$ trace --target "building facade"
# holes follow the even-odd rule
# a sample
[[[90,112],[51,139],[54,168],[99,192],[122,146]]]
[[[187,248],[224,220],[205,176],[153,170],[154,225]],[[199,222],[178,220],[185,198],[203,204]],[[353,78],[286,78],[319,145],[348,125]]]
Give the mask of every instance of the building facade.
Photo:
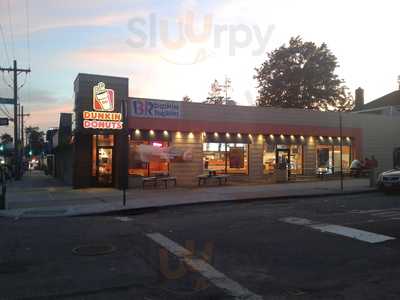
[[[211,171],[224,174],[230,174],[232,179],[247,181],[273,178],[277,168],[288,168],[291,176],[315,176],[318,170],[333,174],[341,171],[340,157],[342,152],[342,169],[348,170],[352,160],[374,155],[378,160],[381,169],[391,168],[393,148],[400,146],[400,129],[394,120],[383,116],[320,112],[302,110],[204,104],[128,97],[128,79],[114,77],[83,74],[79,74],[75,82],[75,126],[73,142],[73,187],[80,188],[95,186],[134,187],[144,177],[165,173],[176,177],[179,185],[188,186],[197,184],[197,176]]]

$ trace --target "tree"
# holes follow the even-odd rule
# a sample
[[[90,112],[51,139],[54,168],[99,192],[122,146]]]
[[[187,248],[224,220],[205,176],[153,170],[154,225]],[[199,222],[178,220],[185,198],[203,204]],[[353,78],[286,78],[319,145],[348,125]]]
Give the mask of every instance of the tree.
[[[13,140],[12,136],[7,133],[3,133],[5,134],[2,134],[0,138],[1,138],[1,143],[4,144],[10,144],[14,141]]]
[[[236,105],[236,102],[233,100],[228,96],[229,90],[231,87],[231,81],[229,78],[225,78],[225,84],[221,85],[222,84],[219,84],[218,80],[214,80],[214,81],[211,85],[209,95],[207,98],[207,100],[202,103],[204,103],[208,104],[229,105]]]
[[[188,103],[192,102],[191,98],[187,95],[185,95],[182,99],[182,101]]]
[[[41,153],[44,147],[44,135],[45,135],[43,131],[40,131],[39,127],[34,127],[30,126],[25,129],[25,130],[29,145],[29,149],[31,150],[33,154],[37,155]]]
[[[224,102],[224,97],[222,94],[222,88],[217,80],[215,80],[211,85],[209,93],[209,95],[204,103],[209,104],[217,104],[222,105]]]
[[[334,73],[338,65],[337,59],[329,49],[325,43],[319,46],[312,42],[304,42],[300,36],[295,38],[291,38],[288,46],[284,45],[268,54],[268,59],[257,69],[255,78],[258,82],[258,86],[259,96],[257,101],[257,105],[262,106],[271,106],[287,108],[301,108],[324,111],[331,110],[341,110],[343,111],[352,110],[354,106],[354,101],[343,81]]]

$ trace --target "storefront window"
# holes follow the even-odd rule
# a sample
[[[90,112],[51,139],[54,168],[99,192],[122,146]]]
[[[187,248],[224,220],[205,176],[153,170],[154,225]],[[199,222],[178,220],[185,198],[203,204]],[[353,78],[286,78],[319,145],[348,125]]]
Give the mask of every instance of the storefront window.
[[[153,176],[161,174],[167,174],[169,171],[169,163],[161,155],[157,155],[165,148],[169,146],[168,142],[158,142],[154,141],[150,142],[146,141],[131,141],[129,149],[129,175],[149,176]],[[149,147],[142,147],[147,146]]]
[[[114,146],[114,135],[98,135],[98,138],[97,145],[101,147],[110,147]]]
[[[290,148],[290,164],[291,174],[302,175],[303,175],[303,146],[301,145],[291,145]]]
[[[326,169],[328,174],[332,174],[340,172],[340,146],[326,145],[318,145],[317,150],[317,167],[320,169]],[[342,155],[343,163],[343,170],[348,170],[350,166],[351,162],[351,146],[345,145],[342,147],[343,151],[343,157]]]
[[[302,175],[303,173],[303,145],[279,145],[265,144],[263,157],[264,173],[268,175],[273,174],[275,169],[277,165],[285,165],[290,168],[291,174]]]
[[[226,173],[231,174],[248,174],[248,144],[241,144],[209,143],[203,143],[203,155],[204,170],[209,171],[215,171],[220,174]]]
[[[114,135],[92,135],[92,176],[96,178],[96,183],[101,186],[111,186],[113,182],[113,157]]]
[[[225,143],[204,143],[203,146],[203,155],[204,169],[206,170],[215,171],[218,173],[226,173],[226,154]]]
[[[227,147],[226,147],[228,155],[227,156],[227,173],[230,174],[243,174],[247,175],[248,173],[248,145],[246,144],[227,144]]]
[[[276,161],[276,147],[275,145],[265,144],[263,157],[264,173],[265,174],[273,174],[275,169]]]

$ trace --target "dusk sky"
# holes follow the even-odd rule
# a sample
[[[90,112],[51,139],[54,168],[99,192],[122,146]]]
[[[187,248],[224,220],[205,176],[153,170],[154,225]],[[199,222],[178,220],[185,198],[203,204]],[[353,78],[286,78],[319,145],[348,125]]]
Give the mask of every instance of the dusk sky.
[[[300,1],[292,0],[270,1],[262,0],[202,1],[78,0],[41,0],[29,1],[29,17],[30,47],[27,47],[27,21],[25,0],[0,0],[0,22],[4,35],[5,44],[0,35],[0,66],[9,67],[13,56],[22,68],[31,67],[32,71],[21,91],[21,102],[32,115],[27,121],[28,125],[40,126],[44,130],[52,126],[58,126],[59,112],[72,112],[73,96],[73,82],[78,73],[91,73],[130,77],[130,96],[177,100],[188,94],[196,102],[204,101],[207,96],[211,82],[215,79],[223,81],[226,75],[231,78],[233,87],[232,98],[242,105],[254,105],[257,95],[254,69],[266,59],[266,53],[287,42],[293,36],[301,35],[304,39],[319,43],[326,42],[338,59],[340,66],[338,73],[352,92],[360,86],[365,89],[367,102],[373,100],[398,88],[397,77],[400,73],[400,42],[398,37],[400,2],[396,0],[368,1],[320,1],[314,0]],[[0,97],[11,97],[12,93],[1,77],[0,82]],[[194,34],[192,34],[190,17],[194,17]],[[178,40],[181,27],[183,31],[182,39]],[[19,81],[24,83],[24,75],[20,74]],[[11,82],[11,77],[6,74],[5,81]],[[169,38],[165,35],[168,24]],[[1,127],[0,134],[7,129]]]

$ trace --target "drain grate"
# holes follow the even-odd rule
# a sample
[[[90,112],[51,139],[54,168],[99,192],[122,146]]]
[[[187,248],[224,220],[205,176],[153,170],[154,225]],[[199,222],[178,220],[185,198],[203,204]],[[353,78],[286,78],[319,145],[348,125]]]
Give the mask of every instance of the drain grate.
[[[72,249],[72,251],[75,255],[84,256],[97,256],[110,254],[116,251],[117,249],[115,246],[106,244],[97,244],[95,245],[84,245],[78,246]]]

